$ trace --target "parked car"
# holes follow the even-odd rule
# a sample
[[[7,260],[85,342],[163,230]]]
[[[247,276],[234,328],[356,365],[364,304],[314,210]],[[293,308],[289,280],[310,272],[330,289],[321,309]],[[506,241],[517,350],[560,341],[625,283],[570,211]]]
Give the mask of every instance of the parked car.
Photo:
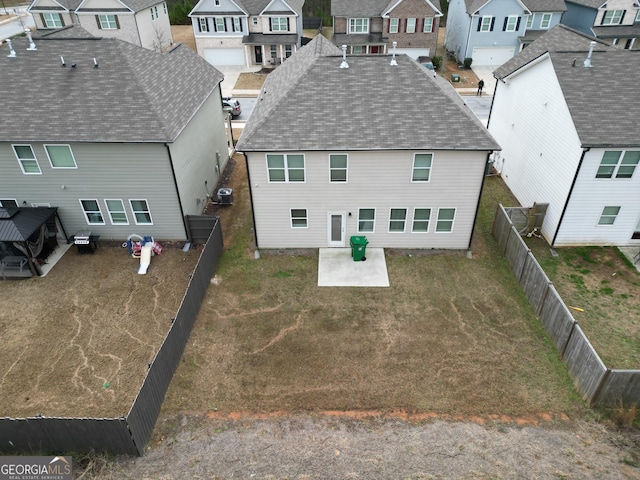
[[[229,112],[233,119],[241,115],[241,106],[239,101],[230,97],[224,97],[222,101],[223,105],[223,110]]]

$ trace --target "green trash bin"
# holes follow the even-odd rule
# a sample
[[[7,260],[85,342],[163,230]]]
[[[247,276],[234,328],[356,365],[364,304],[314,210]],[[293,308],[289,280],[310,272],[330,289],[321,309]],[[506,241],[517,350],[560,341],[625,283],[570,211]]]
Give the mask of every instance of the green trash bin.
[[[351,236],[350,241],[351,248],[352,252],[352,257],[354,261],[366,261],[366,247],[369,242],[365,236]]]

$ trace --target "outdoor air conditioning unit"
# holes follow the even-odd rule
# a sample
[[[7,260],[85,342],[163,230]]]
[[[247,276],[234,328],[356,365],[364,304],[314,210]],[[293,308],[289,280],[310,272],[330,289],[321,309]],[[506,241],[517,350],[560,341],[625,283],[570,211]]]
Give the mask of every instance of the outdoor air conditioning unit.
[[[217,203],[223,205],[229,205],[233,204],[233,193],[231,188],[220,188],[217,192]]]

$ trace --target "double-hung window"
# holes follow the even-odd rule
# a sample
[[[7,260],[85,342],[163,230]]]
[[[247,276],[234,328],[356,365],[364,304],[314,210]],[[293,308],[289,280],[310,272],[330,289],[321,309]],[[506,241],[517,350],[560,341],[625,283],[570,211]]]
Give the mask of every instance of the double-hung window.
[[[158,11],[157,6],[152,6],[150,9],[151,15],[151,19],[154,20],[158,19],[159,15],[158,16]]]
[[[80,199],[81,206],[83,210],[87,224],[92,225],[105,225],[104,219],[98,202],[96,199]]]
[[[482,16],[479,20],[478,27],[478,31],[481,32],[488,32],[493,31],[494,22],[495,18],[491,16]]]
[[[60,14],[56,13],[41,13],[43,22],[45,28],[60,28],[64,26],[64,23]]]
[[[30,145],[12,145],[16,157],[24,174],[40,174],[42,173],[32,148]]]
[[[199,20],[199,31],[202,32],[209,32],[209,28],[207,18],[205,17],[200,17]]]
[[[271,17],[270,20],[270,27],[271,31],[281,31],[283,32],[288,31],[288,21],[287,17]]]
[[[290,213],[291,215],[291,228],[307,228],[308,224],[307,209],[291,209]]]
[[[136,225],[148,225],[153,224],[152,219],[147,201],[143,199],[133,199],[129,201],[134,217]]]
[[[374,232],[375,226],[375,208],[361,208],[358,212],[358,233],[370,233]]]
[[[640,162],[640,151],[605,151],[599,167],[596,174],[596,178],[632,178],[633,175],[636,168]]]
[[[349,18],[349,34],[369,33],[369,18]]]
[[[621,207],[619,206],[605,206],[602,212],[598,222],[598,226],[607,225],[613,225],[620,211]]]
[[[224,17],[214,17],[214,22],[215,32],[225,32],[226,30],[226,26]]]
[[[305,182],[305,172],[304,155],[300,154],[267,154],[267,165],[269,182]]]
[[[125,209],[123,201],[119,199],[105,199],[105,203],[110,217],[111,224],[116,225],[128,225],[129,223],[127,215]]]
[[[509,32],[513,32],[518,30],[520,21],[520,17],[516,16],[510,16],[506,17],[504,22],[503,31]]]
[[[431,154],[415,154],[414,156],[412,174],[412,182],[428,182],[430,178],[430,171],[431,171],[433,155]]]
[[[406,27],[406,33],[415,33],[416,31],[416,25],[417,19],[415,18],[407,18]]]
[[[445,233],[452,232],[455,218],[456,208],[439,208],[436,226],[436,233]]]
[[[407,214],[407,208],[392,208],[390,211],[389,232],[402,233],[405,231],[406,218]]]
[[[527,30],[532,28],[535,15],[536,14],[531,14],[527,16],[527,20],[526,27]]]
[[[114,29],[119,29],[119,23],[116,15],[96,15],[97,24],[99,29],[108,30]]]
[[[44,145],[52,168],[62,168],[73,169],[78,168],[70,146],[68,145]]]
[[[424,17],[423,33],[431,33],[433,32],[433,28],[434,18],[432,17],[426,17],[425,19]]]
[[[540,25],[540,29],[549,29],[551,24],[552,14],[550,13],[543,13],[541,19]]]
[[[242,32],[242,25],[241,18],[239,17],[233,17],[233,31],[236,32]]]
[[[415,208],[414,211],[412,230],[412,232],[417,233],[427,233],[429,229],[429,225],[431,214],[431,208]]]
[[[623,10],[606,10],[602,18],[601,25],[617,25],[621,24],[625,11]]]
[[[399,18],[390,18],[389,21],[389,33],[398,33],[399,29]]]
[[[339,182],[347,182],[347,154],[330,154],[330,180],[332,183]]]

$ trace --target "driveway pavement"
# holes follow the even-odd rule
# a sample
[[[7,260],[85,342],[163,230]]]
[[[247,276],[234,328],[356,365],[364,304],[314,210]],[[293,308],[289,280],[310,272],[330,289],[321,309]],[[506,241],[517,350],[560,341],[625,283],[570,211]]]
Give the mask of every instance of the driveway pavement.
[[[485,84],[483,91],[483,95],[493,96],[495,90],[496,80],[493,76],[493,71],[497,69],[500,65],[490,66],[476,66],[472,65],[472,69],[474,73],[475,73],[479,80],[484,80]]]
[[[233,96],[233,91],[236,83],[240,74],[244,72],[252,72],[259,71],[261,67],[255,67],[249,68],[245,66],[220,66],[216,65],[215,68],[222,72],[224,76],[224,80],[221,84],[222,95],[225,97],[229,97]]]

